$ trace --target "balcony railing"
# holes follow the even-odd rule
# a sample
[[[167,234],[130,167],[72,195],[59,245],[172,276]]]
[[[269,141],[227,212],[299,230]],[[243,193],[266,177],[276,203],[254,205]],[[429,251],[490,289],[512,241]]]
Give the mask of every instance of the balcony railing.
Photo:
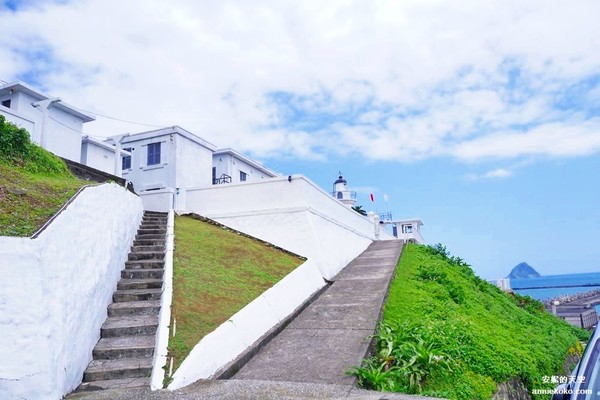
[[[386,212],[384,213],[380,213],[379,216],[379,220],[382,221],[392,221],[392,213],[390,212]]]
[[[343,191],[340,193],[344,194],[344,197],[342,198],[347,198],[345,195],[347,193],[349,193],[351,199],[356,199],[356,192],[352,191]],[[337,199],[338,197],[337,198],[338,191],[334,191],[331,193],[333,197]]]
[[[214,178],[213,181],[213,185],[231,183],[232,179],[231,176],[230,176],[226,174],[222,174],[219,178]]]

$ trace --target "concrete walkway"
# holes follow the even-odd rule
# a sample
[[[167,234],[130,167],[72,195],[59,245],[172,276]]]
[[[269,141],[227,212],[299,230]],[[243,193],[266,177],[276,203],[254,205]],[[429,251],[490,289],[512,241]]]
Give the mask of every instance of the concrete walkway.
[[[111,389],[95,392],[82,392],[67,397],[68,400],[192,400],[208,399],[231,400],[293,400],[326,399],[387,400],[437,400],[433,398],[406,394],[369,391],[346,385],[287,382],[274,382],[247,380],[211,380],[207,381],[200,381],[181,389],[174,391],[159,390],[152,391],[148,388]]]
[[[360,365],[367,352],[370,342],[368,336],[373,334],[376,328],[391,278],[399,259],[403,243],[399,240],[375,242],[336,276],[333,284],[302,312],[279,334],[253,357],[232,379],[239,380],[279,381],[347,385],[354,385],[355,378],[346,374],[351,367]]]

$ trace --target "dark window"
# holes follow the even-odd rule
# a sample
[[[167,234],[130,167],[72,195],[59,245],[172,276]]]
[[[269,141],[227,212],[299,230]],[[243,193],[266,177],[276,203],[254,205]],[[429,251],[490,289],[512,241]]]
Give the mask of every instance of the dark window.
[[[343,197],[343,193],[341,192],[337,192],[337,199],[342,199]]]
[[[161,143],[153,143],[146,146],[148,147],[147,160],[147,165],[153,165],[160,164],[161,160]]]
[[[122,159],[122,170],[131,169],[131,156],[123,156]],[[130,152],[132,151],[132,148],[124,148],[123,150]]]
[[[240,171],[240,181],[242,182],[247,180],[247,174],[244,172]]]
[[[10,99],[6,99],[8,100],[5,100],[1,102],[2,106],[9,108],[10,108],[11,104],[11,100]]]

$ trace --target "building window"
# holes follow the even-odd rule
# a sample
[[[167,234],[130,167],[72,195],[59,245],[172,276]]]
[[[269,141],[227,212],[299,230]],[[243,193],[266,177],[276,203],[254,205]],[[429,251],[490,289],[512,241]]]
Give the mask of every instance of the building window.
[[[343,193],[340,191],[338,191],[337,194],[337,199],[342,199],[343,197]]]
[[[405,225],[401,226],[403,227],[403,233],[408,234],[412,233],[412,225]]]
[[[160,164],[161,160],[161,143],[152,143],[147,146],[147,165],[153,165]]]
[[[9,108],[10,108],[11,104],[11,100],[9,99],[5,100],[4,100],[1,102],[2,106]]]
[[[122,170],[132,169],[131,168],[131,156],[123,156],[122,159]],[[132,151],[132,148],[124,148],[123,150],[130,152]]]
[[[240,181],[243,182],[247,180],[247,174],[245,172],[241,171],[240,172]]]

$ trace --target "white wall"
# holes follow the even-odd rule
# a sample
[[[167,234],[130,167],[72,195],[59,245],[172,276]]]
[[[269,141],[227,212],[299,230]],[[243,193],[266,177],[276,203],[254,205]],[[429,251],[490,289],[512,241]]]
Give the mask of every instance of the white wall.
[[[200,379],[207,379],[211,377],[219,370],[231,362],[272,328],[284,319],[300,306],[313,294],[326,284],[312,261],[308,260],[254,300],[215,330],[204,337],[192,350],[173,376],[173,380],[167,389],[174,390],[190,384]]]
[[[81,135],[83,124],[82,119],[76,116],[59,109],[52,105],[48,111],[49,118],[47,118],[45,128],[45,144],[44,148],[60,156],[76,162],[80,162],[81,142]],[[32,106],[31,104],[40,100],[28,94],[23,92],[18,91],[13,94],[11,108],[24,118],[34,121],[34,126],[33,131],[30,131],[32,139],[36,144],[41,144],[41,134],[43,118],[44,114],[41,109]]]
[[[12,123],[20,128],[26,129],[31,135],[34,130],[35,123],[33,120],[26,118],[19,114],[9,108],[0,105],[0,115],[5,116],[7,121]]]
[[[99,338],[100,328],[106,317],[106,308],[110,302],[143,212],[141,199],[115,184],[105,184],[84,189],[76,198],[36,239],[0,237],[0,316],[0,329],[4,346],[0,347],[0,399],[57,399],[77,387],[90,360],[92,350]]]
[[[115,151],[93,143],[88,141],[86,141],[81,143],[81,163],[93,168],[106,172],[110,174],[115,174]]]
[[[246,182],[254,181],[258,181],[271,178],[271,176],[258,169],[241,159],[230,154],[221,153],[213,155],[213,165],[216,169],[216,178],[219,178],[223,174],[229,175],[232,179],[231,183],[240,183],[240,171],[247,173],[247,178]]]
[[[186,209],[186,189],[193,187],[212,186],[212,150],[200,145],[185,137],[180,135],[176,135],[176,174],[174,188],[181,188],[177,197],[177,209]]]
[[[238,184],[216,185],[211,187],[187,190],[187,209],[215,220],[226,225],[311,259],[326,279],[330,279],[352,260],[368,247],[371,242],[376,239],[374,226],[371,220],[360,215],[341,203],[303,176],[295,175],[290,183],[285,177]],[[380,239],[387,240],[394,239],[392,235],[382,230]]]
[[[175,194],[175,190],[171,188],[164,189],[156,190],[151,191],[139,192],[139,195],[143,203],[144,209],[149,211],[168,212],[173,208],[173,203]]]
[[[123,171],[122,177],[132,182],[137,193],[149,189],[171,187],[175,187],[174,163],[175,161],[174,153],[175,151],[174,142],[167,133],[151,138],[145,138],[137,140],[135,136],[126,137],[122,144],[122,148],[127,148],[132,147],[132,157],[131,170]],[[147,165],[147,154],[148,145],[152,143],[161,143],[161,156],[160,163],[156,165]]]

